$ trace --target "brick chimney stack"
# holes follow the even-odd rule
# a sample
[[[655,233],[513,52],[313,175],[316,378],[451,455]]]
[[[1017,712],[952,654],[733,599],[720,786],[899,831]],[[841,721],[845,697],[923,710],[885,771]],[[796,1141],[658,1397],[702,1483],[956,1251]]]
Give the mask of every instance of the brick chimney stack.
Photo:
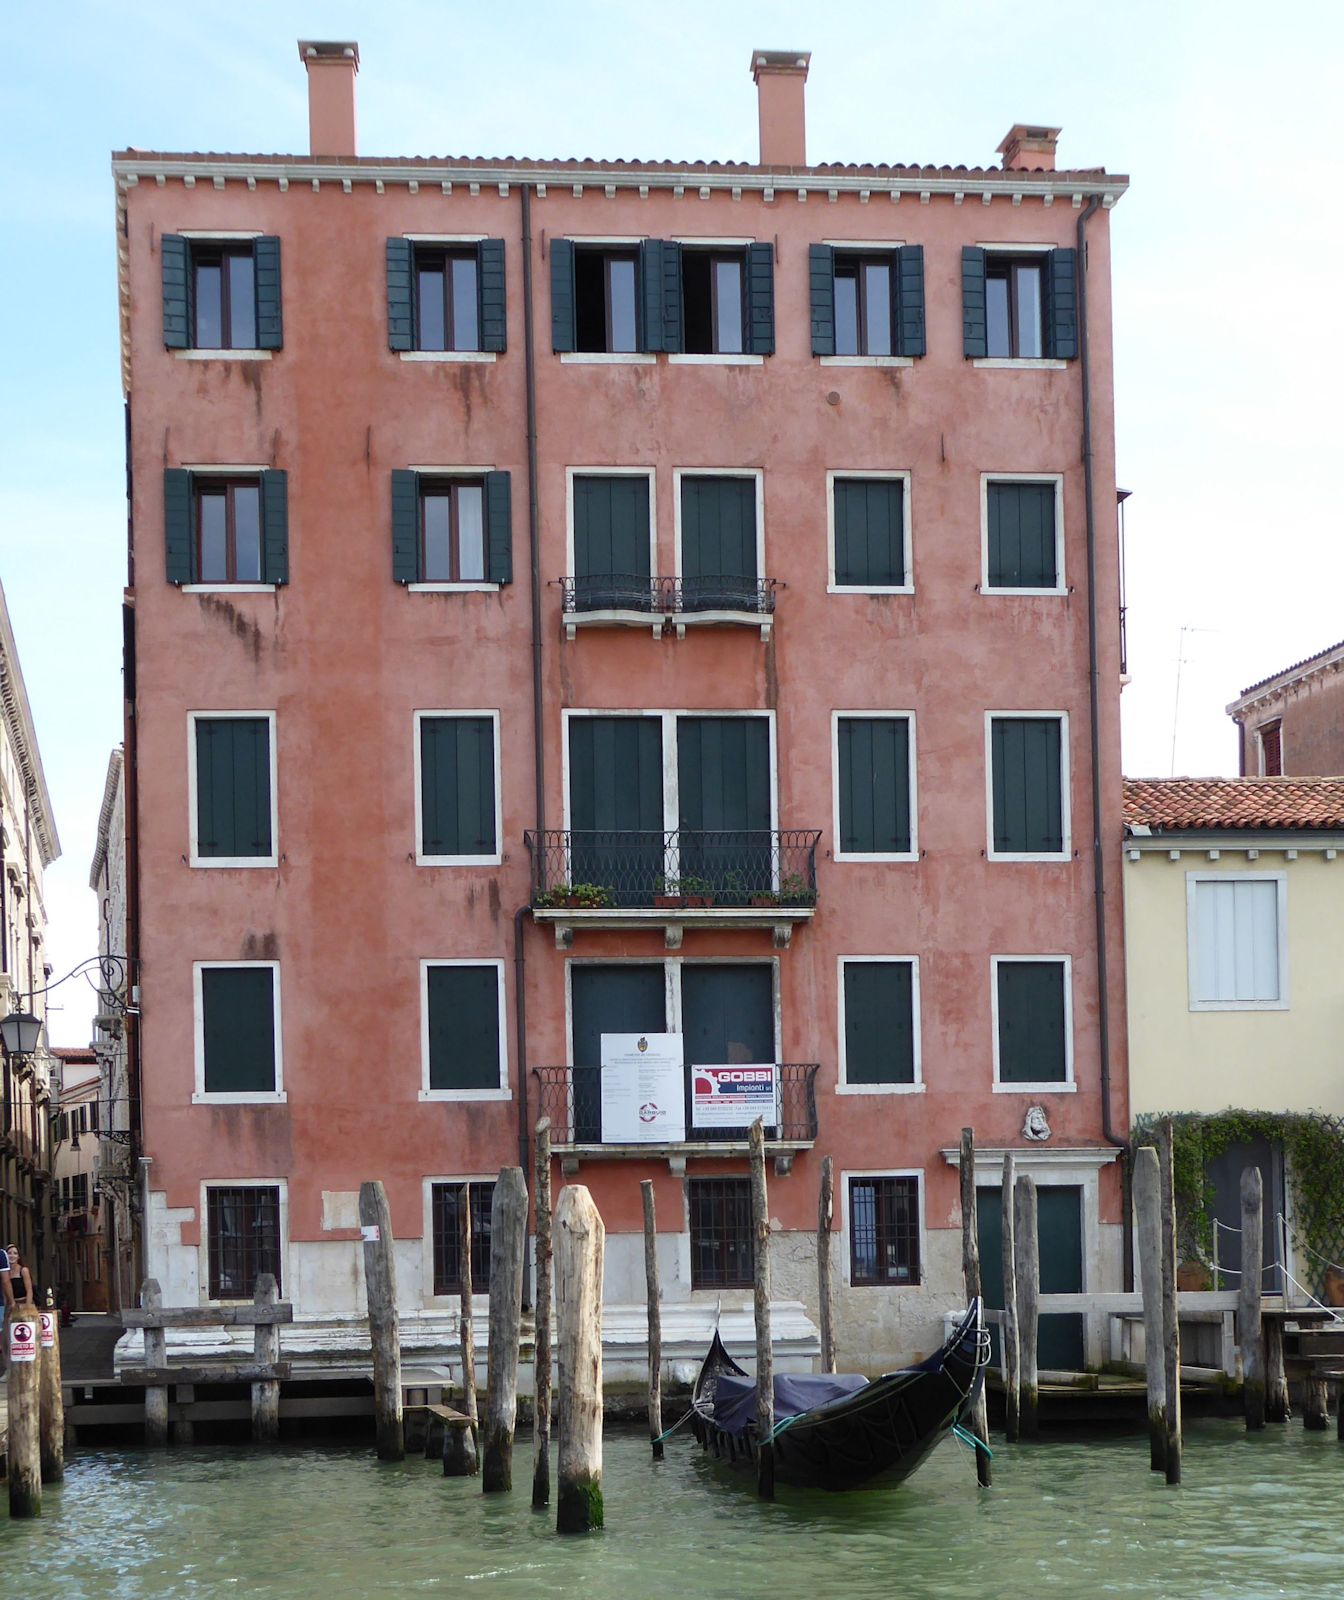
[[[810,61],[810,52],[788,51],[754,51],[750,67],[757,86],[760,139],[759,163],[763,166],[798,168],[806,166],[804,89]]]
[[[1051,171],[1056,169],[1056,148],[1061,128],[1018,124],[1013,126],[998,147],[1004,169]]]
[[[323,41],[301,40],[298,44],[299,53],[308,71],[310,154],[334,157],[352,157],[356,155],[356,80],[359,64],[358,44],[353,41]]]

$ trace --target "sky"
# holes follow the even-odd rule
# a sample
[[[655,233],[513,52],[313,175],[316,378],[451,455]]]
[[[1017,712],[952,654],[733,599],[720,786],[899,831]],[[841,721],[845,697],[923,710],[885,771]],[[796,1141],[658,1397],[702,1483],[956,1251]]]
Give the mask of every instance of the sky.
[[[14,0],[6,8],[8,70],[0,101],[5,292],[1,296],[0,565],[64,853],[48,874],[49,949],[58,976],[95,951],[97,902],[87,885],[108,754],[121,738],[119,599],[125,579],[125,500],[111,150],[306,152],[306,80],[295,45],[300,36],[359,40],[359,149],[366,155],[529,155],[755,160],[756,108],[748,64],[753,48],[811,49],[807,143],[811,160],[994,164],[1001,136],[1018,120],[1062,126],[1059,163],[1130,174],[1133,188],[1112,214],[1118,474],[1127,502],[1129,684],[1123,698],[1125,772],[1136,777],[1236,772],[1235,732],[1223,709],[1245,685],[1344,638],[1338,499],[1344,213],[1331,163],[1340,160],[1344,6],[1310,2],[1274,10],[1242,0],[1129,0],[1120,8],[1061,0],[901,3],[690,0],[647,12],[608,0],[466,6],[442,0],[235,1],[224,10],[146,0],[70,0],[58,10]],[[51,995],[50,1036],[57,1045],[88,1042],[91,992],[76,979]]]

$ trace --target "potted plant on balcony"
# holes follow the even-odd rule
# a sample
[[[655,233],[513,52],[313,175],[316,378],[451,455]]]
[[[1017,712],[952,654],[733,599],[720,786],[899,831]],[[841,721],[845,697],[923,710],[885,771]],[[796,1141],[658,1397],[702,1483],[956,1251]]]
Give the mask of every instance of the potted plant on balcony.
[[[798,907],[810,906],[816,904],[817,894],[815,889],[802,874],[794,873],[784,877],[781,882],[779,891],[775,899],[776,903],[783,906]]]
[[[656,909],[676,909],[684,905],[680,879],[660,876],[656,879],[653,900]]]
[[[706,908],[715,905],[715,886],[712,881],[702,877],[692,875],[681,877],[680,888],[684,903],[687,908]]]
[[[557,885],[536,895],[533,902],[535,909],[602,909],[610,906],[615,902],[611,889],[605,886],[587,883]]]

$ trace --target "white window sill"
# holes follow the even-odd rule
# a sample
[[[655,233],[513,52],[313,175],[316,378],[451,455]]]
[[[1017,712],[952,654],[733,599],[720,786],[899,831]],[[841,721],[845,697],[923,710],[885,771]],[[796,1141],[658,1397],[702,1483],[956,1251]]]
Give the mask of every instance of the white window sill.
[[[909,368],[914,366],[914,358],[905,356],[836,355],[819,357],[821,367]]]
[[[621,364],[652,365],[656,363],[656,354],[648,352],[612,353],[602,352],[561,352],[560,357],[561,364],[590,365],[617,365]]]
[[[1069,364],[1066,360],[1040,357],[1041,358],[973,358],[972,364],[975,368],[1005,370],[1066,370]]]
[[[491,582],[416,582],[404,585],[408,592],[417,593],[484,593],[497,592],[502,585]]]
[[[182,593],[201,594],[221,593],[226,594],[250,594],[275,593],[279,586],[274,584],[187,584],[179,586]]]
[[[192,1104],[204,1105],[275,1105],[287,1103],[287,1094],[283,1091],[262,1091],[242,1093],[207,1092],[197,1091],[192,1094]]]
[[[1230,1001],[1204,1001],[1190,1000],[1189,1009],[1192,1013],[1215,1012],[1229,1012],[1286,1011],[1290,1009],[1289,1001],[1283,999],[1273,1000]]]
[[[918,863],[920,858],[917,850],[903,853],[850,853],[834,852],[832,858],[837,863],[879,864],[884,863],[907,864]]]
[[[1055,863],[1060,864],[1071,862],[1073,858],[1072,851],[1068,850],[1060,853],[1034,854],[1000,853],[989,849],[986,859],[992,863],[1011,864]]]
[[[669,365],[738,366],[760,366],[764,364],[764,356],[758,354],[738,353],[705,353],[701,354],[685,353],[669,353],[667,359]]]
[[[983,583],[978,586],[978,592],[985,596],[1032,597],[1066,597],[1070,591],[1066,588],[1023,588],[994,586]]]
[[[512,1098],[511,1090],[503,1089],[447,1090],[430,1090],[422,1089],[418,1095],[418,1100],[423,1103],[436,1102],[509,1102]]]
[[[925,1092],[925,1085],[921,1082],[910,1084],[856,1084],[838,1083],[834,1092],[839,1095],[871,1096],[876,1095],[900,1095],[921,1094]]]
[[[417,853],[416,862],[417,866],[442,867],[486,867],[502,865],[502,854],[472,856],[434,856]]]
[[[914,595],[914,585],[892,586],[878,586],[838,585],[829,583],[826,593],[846,595]]]
[[[263,858],[257,857],[233,858],[202,858],[192,855],[190,859],[190,866],[194,869],[212,870],[216,869],[273,870],[278,867],[278,858],[274,855]]]
[[[400,360],[404,362],[494,364],[498,358],[496,352],[472,351],[399,351]]]
[[[177,359],[189,361],[271,361],[274,352],[268,349],[177,349],[172,352]]]
[[[1072,1094],[1077,1092],[1077,1086],[1074,1082],[1016,1083],[1004,1083],[995,1081],[992,1091],[997,1094],[1022,1094],[1035,1096],[1039,1095]]]
[[[849,1289],[861,1292],[866,1291],[888,1292],[893,1291],[920,1291],[926,1286],[918,1282],[904,1282],[894,1281],[882,1283],[854,1282],[851,1278],[846,1285]]]

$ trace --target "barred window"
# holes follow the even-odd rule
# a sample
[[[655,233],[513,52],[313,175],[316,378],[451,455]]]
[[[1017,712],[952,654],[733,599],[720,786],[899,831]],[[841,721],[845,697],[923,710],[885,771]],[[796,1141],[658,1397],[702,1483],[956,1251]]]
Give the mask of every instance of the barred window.
[[[755,1278],[749,1178],[693,1179],[688,1182],[692,1279],[692,1288],[727,1287],[751,1287]]]
[[[257,1277],[264,1272],[274,1274],[278,1291],[281,1287],[279,1188],[274,1186],[211,1187],[207,1191],[207,1227],[210,1299],[250,1299],[254,1296]]]
[[[913,1176],[900,1177],[850,1178],[851,1285],[886,1285],[917,1286],[921,1281],[919,1217],[919,1179]]]
[[[461,1292],[460,1224],[462,1192],[468,1186],[462,1183],[437,1183],[432,1186],[433,1294],[444,1295]],[[495,1182],[470,1183],[472,1246],[471,1253],[473,1292],[489,1290],[492,1204]]]

